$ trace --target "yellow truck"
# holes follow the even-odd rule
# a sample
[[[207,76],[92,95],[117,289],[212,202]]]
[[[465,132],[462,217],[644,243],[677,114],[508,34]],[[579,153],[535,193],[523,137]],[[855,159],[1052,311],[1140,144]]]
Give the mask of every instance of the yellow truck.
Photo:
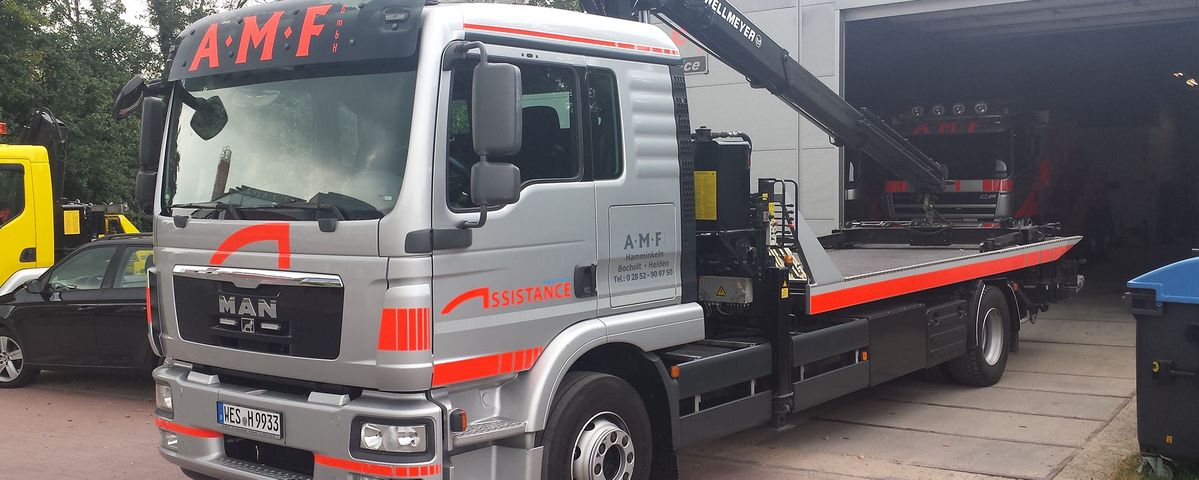
[[[25,135],[14,145],[5,144],[0,136],[0,296],[6,294],[19,286],[37,277],[73,248],[105,234],[138,233],[137,229],[121,211],[108,206],[61,201],[68,128],[47,112],[38,112]],[[0,135],[8,133],[4,123],[0,123]]]

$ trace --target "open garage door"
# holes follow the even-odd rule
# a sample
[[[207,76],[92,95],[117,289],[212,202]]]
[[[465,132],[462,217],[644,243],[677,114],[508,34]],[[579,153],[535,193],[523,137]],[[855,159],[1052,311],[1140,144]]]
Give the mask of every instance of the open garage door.
[[[1116,247],[1196,246],[1199,175],[1199,0],[1065,0],[961,2],[911,1],[845,12],[845,94],[851,103],[870,107],[939,161],[948,164],[956,185],[940,200],[948,217],[984,221],[1009,217],[1061,222],[1069,232],[1086,235],[1090,243],[1079,252],[1097,260]],[[862,219],[904,216],[904,186],[850,157],[855,193],[846,215]],[[927,10],[981,3],[990,5],[934,11]]]

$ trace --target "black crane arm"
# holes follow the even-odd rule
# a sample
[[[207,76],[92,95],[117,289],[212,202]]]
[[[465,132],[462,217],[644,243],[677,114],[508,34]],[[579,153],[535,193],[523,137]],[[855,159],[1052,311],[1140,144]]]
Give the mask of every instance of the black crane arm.
[[[641,11],[656,15],[671,27],[689,38],[715,57],[747,77],[754,87],[766,89],[799,112],[828,133],[837,145],[859,150],[907,182],[919,192],[934,193],[943,191],[948,172],[943,165],[927,157],[878,117],[866,110],[854,108],[791,57],[788,52],[725,0],[582,0],[583,9],[589,13],[634,20]]]

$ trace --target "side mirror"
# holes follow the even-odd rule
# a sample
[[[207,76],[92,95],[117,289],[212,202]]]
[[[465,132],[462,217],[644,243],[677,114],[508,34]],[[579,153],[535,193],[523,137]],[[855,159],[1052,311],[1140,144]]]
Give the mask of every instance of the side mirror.
[[[463,45],[462,51],[478,48],[480,55],[480,61],[473,71],[471,112],[472,116],[472,137],[474,148],[481,160],[471,168],[471,198],[481,209],[478,221],[462,221],[458,228],[479,228],[485,224],[488,209],[515,203],[519,198],[521,181],[519,168],[509,163],[488,162],[488,157],[513,155],[521,150],[523,114],[521,101],[522,97],[521,70],[513,64],[489,62],[485,46],[477,41]]]
[[[139,171],[136,178],[135,189],[136,208],[143,214],[152,214],[157,178],[160,151],[165,130],[165,108],[164,101],[157,97],[147,97],[142,102],[141,133],[139,155]]]
[[[481,156],[503,156],[515,154],[521,150],[522,128],[522,99],[521,72],[516,65],[501,63],[489,63],[482,44],[478,44],[481,54],[480,62],[474,69],[472,88],[472,130],[474,149]]]
[[[39,279],[30,280],[24,284],[25,289],[30,293],[36,294],[41,293],[41,285]]]
[[[470,187],[472,200],[478,205],[486,207],[500,207],[517,202],[520,194],[521,180],[519,168],[510,163],[490,162],[478,162],[471,169]]]
[[[143,98],[145,90],[147,86],[144,77],[139,74],[136,75],[126,83],[117,95],[114,101],[113,114],[114,118],[118,120],[126,118],[132,115]]]

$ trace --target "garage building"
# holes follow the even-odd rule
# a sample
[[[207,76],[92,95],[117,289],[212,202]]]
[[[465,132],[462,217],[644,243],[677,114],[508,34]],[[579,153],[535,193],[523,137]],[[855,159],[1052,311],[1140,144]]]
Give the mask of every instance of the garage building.
[[[1199,157],[1199,0],[730,0],[814,74],[856,106],[866,106],[884,118],[912,113],[915,106],[931,117],[933,106],[963,104],[968,111],[983,103],[993,110],[1020,111],[1040,125],[1043,139],[1026,154],[1034,178],[1012,178],[1014,182],[1043,182],[1052,188],[1040,190],[1041,202],[1055,205],[1037,214],[1040,221],[1067,221],[1069,228],[1115,244],[1138,246],[1189,242],[1195,233]],[[739,128],[754,138],[753,176],[799,179],[799,207],[818,233],[828,232],[847,219],[886,218],[879,201],[888,178],[879,168],[831,145],[828,136],[765,91],[749,89],[745,79],[675,34],[689,68],[688,80],[693,122],[718,130]]]

